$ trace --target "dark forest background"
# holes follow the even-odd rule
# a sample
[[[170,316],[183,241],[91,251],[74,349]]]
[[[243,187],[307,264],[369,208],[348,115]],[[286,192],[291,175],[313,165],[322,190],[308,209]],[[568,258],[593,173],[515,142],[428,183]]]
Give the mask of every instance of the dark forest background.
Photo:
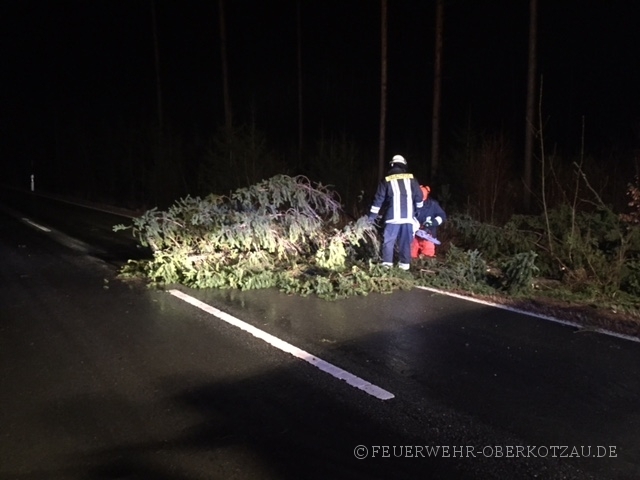
[[[381,10],[379,1],[359,0],[224,0],[230,100],[233,113],[232,129],[225,128],[219,1],[66,0],[57,2],[13,1],[1,5],[3,62],[0,127],[1,183],[28,188],[30,175],[35,174],[37,190],[142,210],[156,206],[164,207],[183,195],[223,194],[279,173],[308,176],[311,180],[335,186],[348,213],[354,217],[366,212],[377,181],[380,117]],[[443,68],[439,172],[436,179],[430,176],[435,24],[435,0],[389,0],[388,5],[388,83],[385,158],[402,153],[421,182],[429,184],[448,211],[468,212],[482,221],[499,222],[524,209],[522,204],[529,9],[529,0],[445,0],[444,9]],[[538,11],[537,95],[532,194],[534,212],[541,209],[543,197],[549,207],[575,197],[578,166],[602,200],[621,213],[626,207],[628,186],[637,176],[640,141],[640,99],[637,64],[640,35],[633,21],[633,2],[539,1]],[[299,148],[299,97],[302,101],[303,148]],[[298,46],[301,53],[301,92],[298,83]]]

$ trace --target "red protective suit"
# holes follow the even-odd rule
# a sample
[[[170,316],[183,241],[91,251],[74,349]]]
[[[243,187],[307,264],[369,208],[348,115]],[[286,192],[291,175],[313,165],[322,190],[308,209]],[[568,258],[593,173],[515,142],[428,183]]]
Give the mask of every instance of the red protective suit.
[[[411,254],[412,258],[417,258],[421,255],[431,257],[435,257],[435,244],[425,239],[414,236],[411,247]]]

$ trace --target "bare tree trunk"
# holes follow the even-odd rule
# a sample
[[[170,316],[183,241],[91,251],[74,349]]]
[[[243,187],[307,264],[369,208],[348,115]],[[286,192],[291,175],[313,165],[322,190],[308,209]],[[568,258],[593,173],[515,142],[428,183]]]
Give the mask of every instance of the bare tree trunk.
[[[379,150],[378,181],[382,180],[384,173],[384,165],[386,138],[386,114],[387,80],[387,0],[381,0],[381,91],[380,114],[380,127]]]
[[[226,27],[224,4],[224,0],[218,0],[219,12],[220,45],[221,53],[221,57],[223,81],[223,96],[225,120],[225,127],[227,134],[231,134],[233,123],[232,110],[229,90],[228,73]]]
[[[157,24],[155,4],[155,0],[151,0],[151,6],[153,37],[154,44],[155,64],[156,83],[157,105],[157,115],[158,119],[159,139],[163,128],[163,115],[162,96],[160,70],[159,51],[157,28]]]
[[[302,83],[302,40],[301,17],[301,0],[298,0],[297,7],[297,40],[298,44],[297,55],[298,83],[298,162],[298,166],[302,168],[303,150],[303,106]]]
[[[537,63],[536,56],[537,30],[537,0],[530,0],[529,48],[528,63],[527,97],[526,116],[525,146],[524,171],[524,191],[523,202],[525,210],[529,210],[531,206],[533,146],[535,111],[534,112],[536,67]]]
[[[435,60],[434,65],[434,81],[432,123],[432,138],[431,169],[430,174],[432,183],[436,179],[439,165],[439,148],[440,126],[441,95],[442,62],[443,40],[443,0],[437,0],[436,3]]]
[[[155,4],[155,0],[151,0],[151,8],[154,46],[156,83],[157,107],[157,130],[155,133],[155,147],[153,157],[154,161],[151,188],[151,194],[155,202],[163,203],[166,200],[162,194],[167,191],[165,180],[165,176],[166,168],[164,164],[163,147],[162,149],[163,139],[163,132],[164,128],[162,98],[158,37],[157,32],[157,21]]]

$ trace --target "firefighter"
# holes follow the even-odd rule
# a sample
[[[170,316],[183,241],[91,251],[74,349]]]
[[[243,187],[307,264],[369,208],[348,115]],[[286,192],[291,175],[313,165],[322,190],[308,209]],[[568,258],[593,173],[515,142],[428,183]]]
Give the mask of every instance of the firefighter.
[[[423,197],[419,182],[407,170],[407,162],[403,156],[395,154],[390,163],[390,167],[385,178],[379,183],[368,217],[370,222],[374,222],[384,206],[384,235],[382,249],[383,266],[391,268],[394,264],[394,252],[397,243],[398,249],[398,268],[405,270],[409,270],[411,258],[411,244],[414,236],[413,231],[413,219],[417,208],[422,207]]]
[[[430,187],[426,186],[420,186],[423,197],[423,206],[416,211],[416,219],[420,229],[416,231],[411,247],[411,257],[415,259],[422,255],[430,257],[435,257],[435,246],[440,243],[437,239],[437,227],[443,224],[447,217],[445,212],[440,205],[435,199],[429,197],[430,191]]]

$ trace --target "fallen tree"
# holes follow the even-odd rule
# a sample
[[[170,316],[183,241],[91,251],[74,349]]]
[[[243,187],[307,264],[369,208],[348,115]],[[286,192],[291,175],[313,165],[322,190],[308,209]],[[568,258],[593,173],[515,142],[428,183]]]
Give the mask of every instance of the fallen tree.
[[[205,198],[187,196],[177,201],[166,211],[152,209],[135,219],[131,226],[117,225],[114,230],[130,228],[140,243],[153,249],[153,259],[146,261],[130,261],[123,270],[124,275],[144,274],[154,285],[181,284],[195,288],[228,288],[251,289],[274,287],[286,292],[304,295],[315,294],[323,298],[332,299],[375,292],[388,292],[413,285],[411,276],[385,270],[378,263],[379,242],[376,229],[363,218],[348,222],[344,220],[339,199],[330,189],[320,184],[312,184],[306,177],[278,175],[254,185],[236,190],[228,196],[210,195]]]

